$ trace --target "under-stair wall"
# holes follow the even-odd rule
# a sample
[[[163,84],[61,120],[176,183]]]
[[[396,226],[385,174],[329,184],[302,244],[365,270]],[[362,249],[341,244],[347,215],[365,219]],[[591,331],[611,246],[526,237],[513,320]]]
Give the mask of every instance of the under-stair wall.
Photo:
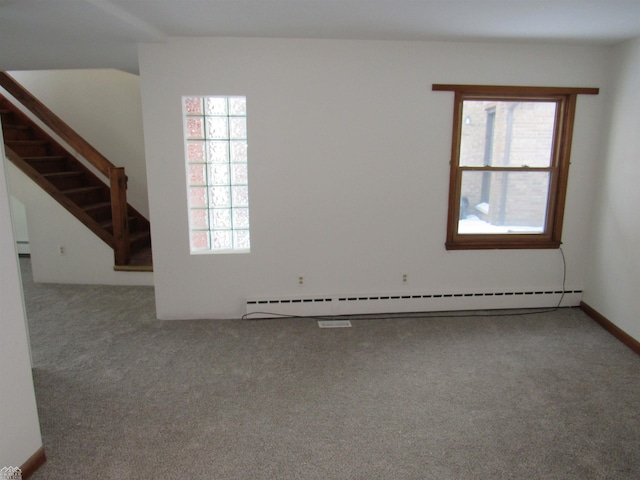
[[[113,258],[113,250],[96,236],[9,161],[5,161],[11,194],[23,203],[27,212],[27,223],[31,253],[31,259],[34,281],[48,283],[90,284],[105,285],[154,285],[153,272],[128,272],[114,271]]]

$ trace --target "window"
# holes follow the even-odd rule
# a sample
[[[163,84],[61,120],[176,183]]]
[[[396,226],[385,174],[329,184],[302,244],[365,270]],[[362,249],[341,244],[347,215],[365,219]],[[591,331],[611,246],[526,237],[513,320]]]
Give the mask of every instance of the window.
[[[452,85],[435,84],[433,91],[455,91],[452,151],[450,175],[448,223],[446,249],[532,248],[556,248],[560,247],[576,98],[578,94],[597,94],[599,89],[583,88],[520,87]]]
[[[189,96],[182,99],[183,109],[186,168],[191,252],[227,253],[232,252],[248,252],[250,247],[247,148],[246,98],[241,96]]]

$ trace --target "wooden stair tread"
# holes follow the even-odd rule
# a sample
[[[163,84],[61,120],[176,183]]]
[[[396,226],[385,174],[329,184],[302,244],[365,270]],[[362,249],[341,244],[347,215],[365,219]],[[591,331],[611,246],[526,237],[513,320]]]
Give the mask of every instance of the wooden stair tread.
[[[74,193],[88,192],[91,191],[100,190],[104,187],[98,186],[97,186],[91,185],[93,186],[88,186],[75,188],[71,189],[64,190],[61,192],[65,194]]]
[[[131,264],[127,265],[114,265],[114,271],[133,272],[153,272],[153,265],[136,265]]]
[[[111,219],[110,219],[99,223],[100,226],[105,229],[112,226],[113,223]],[[136,217],[134,216],[128,216],[128,221],[131,221],[136,219]]]
[[[42,175],[45,177],[55,177],[74,176],[81,176],[83,172],[75,171],[61,171],[59,172],[43,173]]]
[[[131,233],[129,236],[130,240],[132,241],[148,237],[150,238],[150,232],[146,231],[143,231],[139,232]]]
[[[62,155],[49,155],[47,156],[27,156],[21,157],[26,161],[38,161],[57,160],[61,160],[66,158],[68,158]]]
[[[98,202],[100,203],[96,203],[82,206],[82,209],[86,211],[94,210],[111,206],[110,202]]]
[[[150,246],[148,246],[131,253],[130,259],[127,265],[114,266],[115,271],[144,272],[153,272],[153,266],[152,251]]]

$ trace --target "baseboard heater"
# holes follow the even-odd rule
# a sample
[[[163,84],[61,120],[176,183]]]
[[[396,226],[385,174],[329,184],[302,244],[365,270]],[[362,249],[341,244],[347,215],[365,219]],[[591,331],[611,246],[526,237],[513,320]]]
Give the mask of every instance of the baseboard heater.
[[[510,291],[496,292],[452,293],[376,295],[329,295],[286,297],[255,297],[246,299],[246,314],[254,318],[267,318],[279,316],[322,316],[364,314],[468,310],[520,308],[546,308],[560,306],[578,306],[582,298],[582,290],[538,290],[534,291]]]

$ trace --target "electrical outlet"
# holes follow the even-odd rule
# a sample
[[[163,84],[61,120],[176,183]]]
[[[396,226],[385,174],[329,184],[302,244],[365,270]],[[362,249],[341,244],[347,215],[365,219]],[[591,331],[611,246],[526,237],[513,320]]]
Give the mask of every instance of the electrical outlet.
[[[408,276],[407,274],[403,274],[402,277],[402,282],[406,284],[408,281]]]
[[[299,276],[298,281],[299,286],[303,286],[304,284],[304,280],[303,276]]]
[[[59,253],[61,256],[65,254],[65,247],[64,245],[60,245],[59,248]]]

